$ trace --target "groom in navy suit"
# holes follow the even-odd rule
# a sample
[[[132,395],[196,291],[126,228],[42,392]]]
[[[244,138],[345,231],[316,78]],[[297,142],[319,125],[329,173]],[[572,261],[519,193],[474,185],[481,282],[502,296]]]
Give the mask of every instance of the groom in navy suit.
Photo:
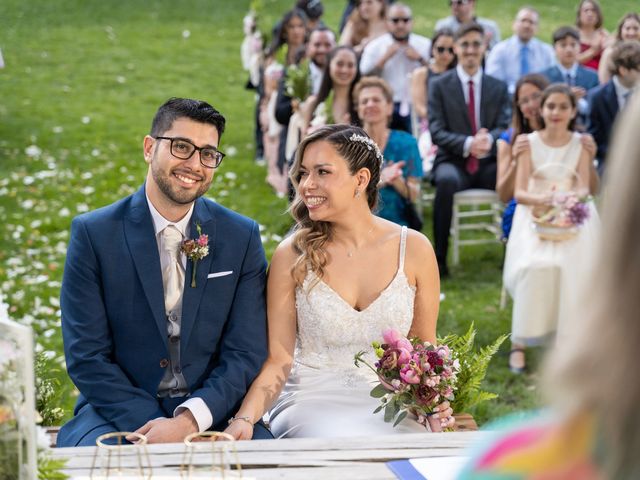
[[[217,149],[226,122],[222,114],[203,101],[173,98],[160,107],[153,121],[150,134],[144,137],[144,158],[149,167],[145,183],[136,193],[113,204],[73,219],[61,293],[62,329],[68,372],[80,393],[72,419],[59,431],[58,446],[94,445],[98,435],[118,430],[145,434],[150,443],[182,441],[187,434],[210,429],[223,430],[229,421],[244,420],[231,418],[267,356],[265,301],[264,297],[266,262],[257,223],[202,197],[208,189],[224,154]],[[209,252],[197,262],[181,250],[182,241],[199,237]],[[263,425],[258,425],[253,438],[268,438],[270,434]]]

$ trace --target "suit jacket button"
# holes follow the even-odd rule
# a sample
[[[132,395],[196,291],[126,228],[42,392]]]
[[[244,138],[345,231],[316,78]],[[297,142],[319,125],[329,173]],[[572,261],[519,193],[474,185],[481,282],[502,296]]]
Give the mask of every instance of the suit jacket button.
[[[181,369],[179,366],[175,366],[177,367],[174,367],[174,371],[176,374],[180,374],[182,370]]]
[[[168,359],[164,358],[159,362],[160,367],[163,368],[167,368],[169,364],[169,363]]]

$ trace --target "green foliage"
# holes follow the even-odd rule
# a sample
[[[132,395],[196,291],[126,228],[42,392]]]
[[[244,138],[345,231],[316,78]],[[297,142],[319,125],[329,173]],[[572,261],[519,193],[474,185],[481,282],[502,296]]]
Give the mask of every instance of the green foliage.
[[[497,394],[481,390],[481,384],[485,378],[490,361],[497,352],[504,341],[509,337],[505,334],[501,335],[492,343],[481,348],[478,352],[475,347],[476,331],[473,322],[464,335],[450,334],[443,338],[438,340],[438,344],[447,344],[452,351],[453,355],[460,363],[460,369],[458,376],[457,388],[452,406],[455,413],[468,412],[480,403],[497,398]]]
[[[44,452],[40,452],[38,459],[38,480],[64,480],[70,477],[62,472],[66,465],[67,460],[59,459],[53,459],[49,457]]]
[[[304,60],[298,65],[290,65],[286,71],[285,84],[286,94],[293,99],[297,99],[298,101],[302,101],[307,98],[311,91],[311,81],[310,77],[309,64],[308,60]]]
[[[44,426],[58,425],[66,412],[59,406],[61,393],[60,384],[60,380],[55,376],[59,374],[59,369],[51,366],[43,353],[37,353],[35,359],[36,395],[36,408],[41,418],[41,424]]]

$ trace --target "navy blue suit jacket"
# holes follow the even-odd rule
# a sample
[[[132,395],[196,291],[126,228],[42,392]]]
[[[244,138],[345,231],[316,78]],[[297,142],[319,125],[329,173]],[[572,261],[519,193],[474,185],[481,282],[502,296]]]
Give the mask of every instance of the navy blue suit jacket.
[[[599,82],[597,73],[578,64],[575,80],[575,85],[583,88],[586,90],[590,90],[598,86]],[[541,73],[546,76],[551,83],[567,83],[566,79],[559,67],[554,65]]]
[[[614,84],[611,80],[591,93],[589,98],[590,108],[588,127],[588,131],[593,137],[597,145],[597,150],[596,157],[598,160],[600,170],[602,170],[607,155],[611,131],[619,109],[618,100]]]
[[[111,205],[73,219],[61,291],[62,329],[68,372],[80,393],[75,410],[75,417],[62,428],[58,437],[58,446],[75,446],[90,432],[104,428],[131,432],[156,417],[173,417],[173,411],[185,398],[157,398],[157,391],[169,357],[167,327],[160,259],[152,221],[143,186],[134,194]],[[233,415],[267,356],[265,300],[264,296],[266,263],[257,223],[204,198],[195,201],[190,230],[195,237],[197,223],[209,238],[209,254],[197,263],[196,288],[190,287],[193,265],[187,260],[181,324],[181,367],[192,397],[200,397],[211,411],[216,426]],[[208,273],[232,271],[230,275],[208,278]]]
[[[433,143],[437,145],[438,149],[434,162],[433,171],[441,162],[450,162],[464,169],[466,160],[463,156],[464,143],[467,137],[473,135],[462,85],[455,69],[451,69],[436,78],[430,85],[428,103],[429,128]],[[480,124],[477,128],[486,128],[494,140],[491,152],[488,157],[481,159],[481,163],[496,161],[496,141],[508,126],[510,118],[509,103],[509,97],[506,84],[502,81],[483,73],[481,84],[480,111]]]

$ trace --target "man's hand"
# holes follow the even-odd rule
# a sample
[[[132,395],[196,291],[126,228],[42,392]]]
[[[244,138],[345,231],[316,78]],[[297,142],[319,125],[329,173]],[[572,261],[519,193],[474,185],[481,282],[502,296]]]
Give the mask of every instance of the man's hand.
[[[401,44],[397,42],[393,42],[388,48],[387,50],[377,63],[375,68],[382,69],[386,63],[391,57],[397,53],[401,46]]]
[[[422,56],[420,54],[416,49],[411,46],[407,46],[404,50],[404,53],[406,57],[410,60],[415,61],[420,61],[422,60]]]
[[[186,409],[174,418],[162,418],[151,420],[137,430],[135,432],[145,435],[149,443],[175,443],[182,442],[186,436],[199,431],[197,423],[190,410]],[[136,439],[127,437],[127,440],[132,441]]]
[[[585,97],[587,92],[585,88],[578,86],[574,86],[570,88],[572,89],[571,90],[574,95],[578,100]]]
[[[592,135],[586,133],[581,135],[580,139],[581,145],[590,156],[592,160],[596,156],[597,146],[594,139]]]
[[[481,158],[485,156],[490,152],[492,144],[490,136],[486,128],[481,128],[474,136],[470,148],[470,154],[477,158]]]

